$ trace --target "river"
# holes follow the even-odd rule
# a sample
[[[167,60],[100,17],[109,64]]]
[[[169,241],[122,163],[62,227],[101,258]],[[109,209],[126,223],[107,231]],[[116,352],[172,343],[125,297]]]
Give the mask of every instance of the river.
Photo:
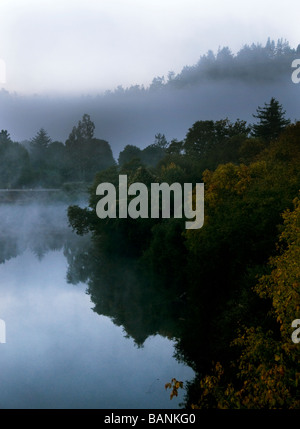
[[[177,361],[174,356],[175,339],[172,334],[171,321],[156,319],[161,315],[147,298],[135,301],[134,296],[143,295],[142,285],[135,284],[132,292],[125,291],[120,278],[121,291],[116,286],[116,278],[113,286],[98,276],[100,272],[105,271],[107,265],[99,266],[98,262],[93,261],[98,273],[93,275],[93,265],[88,265],[94,254],[86,250],[90,244],[88,236],[78,237],[68,226],[65,203],[51,204],[0,204],[0,318],[5,322],[6,342],[0,344],[0,409],[11,409],[63,408],[72,409],[94,408],[105,409],[158,409],[179,408],[185,393],[180,390],[178,396],[170,400],[170,391],[166,391],[164,387],[173,377],[184,382],[193,378],[194,372],[190,367]],[[151,327],[147,325],[151,320],[150,307],[154,313]]]

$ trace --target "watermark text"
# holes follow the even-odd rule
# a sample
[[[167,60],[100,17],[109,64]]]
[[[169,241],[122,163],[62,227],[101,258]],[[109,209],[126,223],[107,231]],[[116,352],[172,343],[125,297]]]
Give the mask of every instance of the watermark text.
[[[300,343],[300,319],[294,319],[292,323],[292,328],[298,328],[294,330],[291,337],[293,342],[293,343],[297,344]]]
[[[293,83],[297,84],[300,83],[300,59],[296,59],[294,60],[293,61],[291,67],[296,69],[292,72],[291,78]]]
[[[169,218],[173,215],[175,219],[184,217],[190,220],[185,222],[185,229],[197,229],[202,227],[204,222],[204,183],[198,183],[193,187],[193,183],[185,183],[183,186],[179,183],[174,183],[170,185],[167,183],[151,183],[149,188],[145,184],[138,182],[132,183],[128,188],[127,175],[119,175],[119,190],[118,194],[115,186],[111,183],[105,182],[98,185],[95,194],[103,197],[98,202],[96,208],[96,213],[98,217],[102,219],[108,218],[117,218],[117,213],[119,218],[123,219],[129,217],[134,219],[141,218]],[[173,204],[170,203],[173,199]]]

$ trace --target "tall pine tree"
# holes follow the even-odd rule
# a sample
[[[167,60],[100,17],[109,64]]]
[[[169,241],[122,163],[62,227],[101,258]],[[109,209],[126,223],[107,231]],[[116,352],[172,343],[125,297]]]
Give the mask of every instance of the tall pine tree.
[[[277,139],[280,134],[285,128],[286,126],[290,124],[290,120],[285,118],[285,112],[279,102],[273,97],[272,97],[269,104],[265,103],[263,107],[258,107],[257,114],[252,116],[260,120],[257,124],[252,125],[252,134],[256,137],[261,138],[268,142]]]

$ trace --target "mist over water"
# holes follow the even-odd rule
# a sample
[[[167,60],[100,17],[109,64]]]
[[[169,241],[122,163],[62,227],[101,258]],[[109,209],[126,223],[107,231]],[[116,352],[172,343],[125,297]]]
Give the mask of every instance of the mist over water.
[[[94,305],[86,291],[88,285],[77,279],[74,284],[70,283],[69,270],[78,271],[84,268],[75,258],[89,246],[89,236],[79,237],[67,226],[66,204],[44,203],[20,204],[0,204],[1,227],[0,232],[1,243],[0,276],[0,318],[5,320],[7,343],[0,345],[1,385],[0,408],[176,408],[183,398],[182,394],[172,402],[163,385],[175,376],[186,380],[193,378],[193,370],[173,359],[174,341],[157,334],[146,338],[142,347],[137,347],[133,339],[127,336],[123,325],[116,326],[110,318],[92,311]]]
[[[195,375],[192,369],[202,369],[219,346],[217,322],[208,320],[223,298],[222,293],[243,280],[239,264],[229,273],[233,257],[238,254],[241,239],[232,226],[233,235],[239,242],[228,251],[228,243],[223,240],[222,221],[211,231],[220,233],[206,240],[209,258],[202,264],[207,255],[205,244],[200,258],[190,260],[179,223],[172,223],[128,225],[101,224],[95,234],[76,235],[68,225],[67,202],[15,200],[13,204],[5,197],[0,203],[0,317],[7,325],[7,343],[0,346],[0,408],[177,408],[184,397],[182,393],[171,401],[163,386],[174,377],[185,382]],[[225,50],[213,59],[209,56],[201,62],[202,66],[187,67],[177,76],[170,77],[168,83],[162,78],[155,78],[149,88],[134,86],[104,93],[78,96],[38,95],[31,96],[0,91],[0,130],[9,130],[1,132],[1,155],[2,191],[39,191],[43,188],[59,188],[66,200],[79,192],[85,193],[97,172],[113,178],[120,166],[115,165],[108,143],[116,160],[126,145],[135,145],[142,149],[152,144],[157,133],[163,133],[168,141],[184,139],[189,128],[197,121],[228,119],[232,121],[241,119],[253,124],[255,110],[275,97],[293,123],[298,118],[300,105],[300,86],[291,82],[291,59],[300,54],[300,48],[292,51],[282,42],[277,45],[267,44],[261,61],[259,46],[244,49],[234,67],[232,56]],[[46,130],[46,149],[39,159],[29,141],[42,127]],[[57,144],[56,140],[65,143],[74,126],[86,112],[85,125],[95,126],[95,134],[84,138],[80,122],[69,144]],[[204,167],[200,151],[196,163],[191,162],[191,181],[198,177]],[[76,209],[72,225],[84,225],[86,214]],[[228,159],[233,156],[234,163],[242,159],[229,145]],[[189,175],[189,163],[174,171]],[[235,321],[236,302],[230,301],[229,309],[234,308],[232,321]],[[225,231],[231,231],[231,223],[225,215]],[[211,162],[223,162],[222,151]],[[263,192],[274,181],[270,173],[269,183],[262,185]],[[85,163],[83,147],[93,162]],[[257,196],[250,203],[259,206],[261,201]],[[84,209],[88,201],[75,202]],[[214,243],[219,251],[214,262]],[[249,163],[256,155],[249,150]],[[222,327],[224,312],[218,315]],[[137,255],[143,253],[145,266]],[[266,232],[257,228],[257,237]],[[91,151],[96,145],[104,151]],[[248,283],[244,283],[245,291],[251,290]],[[23,142],[28,151],[14,141]],[[212,331],[216,337],[213,342],[209,336]],[[90,216],[91,228],[96,225]],[[73,143],[79,142],[79,151]]]
[[[73,238],[72,232],[67,228],[66,221],[66,204],[54,204],[50,205],[34,203],[28,204],[16,204],[0,204],[1,222],[0,228],[1,246],[1,262],[16,256],[27,250],[32,252],[41,258],[43,254],[50,250],[60,250],[67,238],[69,239]]]

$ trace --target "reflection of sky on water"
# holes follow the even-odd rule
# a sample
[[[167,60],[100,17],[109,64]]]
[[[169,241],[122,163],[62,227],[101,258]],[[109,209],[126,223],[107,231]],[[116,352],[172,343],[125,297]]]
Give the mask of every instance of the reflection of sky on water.
[[[92,305],[83,285],[72,286],[65,281],[67,263],[61,251],[49,251],[40,262],[29,250],[23,254],[0,265],[0,317],[6,321],[7,344],[0,344],[0,408],[162,408],[176,408],[183,398],[182,394],[170,401],[169,392],[164,390],[164,384],[175,377],[181,380],[192,379],[193,373],[191,369],[180,364],[173,358],[173,342],[159,336],[148,338],[141,350],[136,347],[132,339],[127,339],[121,327],[116,327],[108,318],[95,314],[91,309]]]

